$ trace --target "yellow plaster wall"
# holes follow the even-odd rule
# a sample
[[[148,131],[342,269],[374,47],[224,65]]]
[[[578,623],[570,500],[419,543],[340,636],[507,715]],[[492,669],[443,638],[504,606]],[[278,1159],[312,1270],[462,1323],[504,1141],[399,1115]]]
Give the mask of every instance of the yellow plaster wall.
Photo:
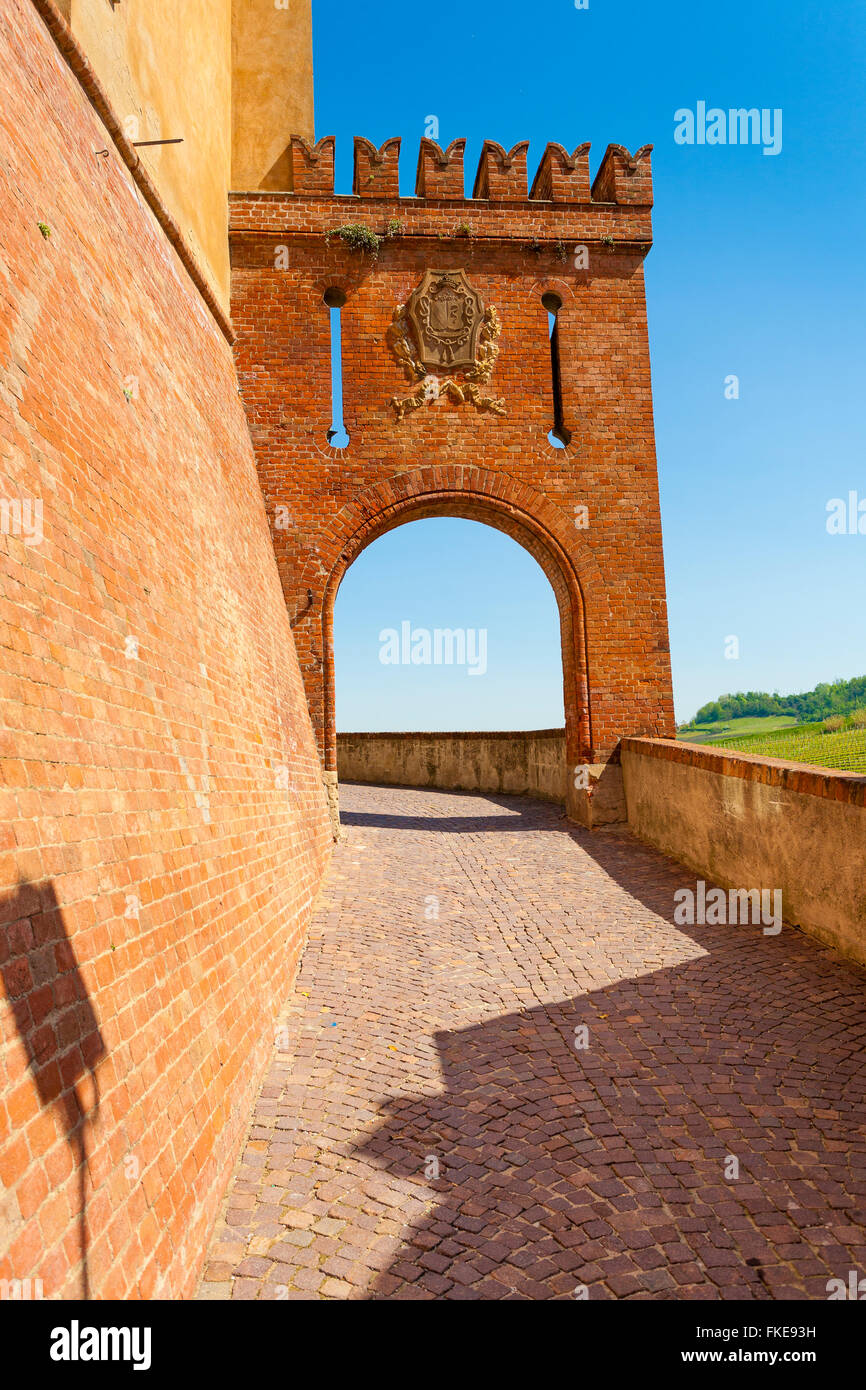
[[[60,0],[60,6],[131,141],[183,137],[183,144],[137,150],[167,206],[188,241],[226,311],[229,306],[229,259],[227,229],[227,193],[230,188],[289,188],[291,184],[285,153],[291,134],[313,135],[312,38],[311,0],[118,0]]]
[[[283,190],[292,188],[290,163],[286,152],[293,133],[310,140],[314,135],[311,0],[234,0],[232,30],[233,88],[232,188],[239,191],[262,189]]]

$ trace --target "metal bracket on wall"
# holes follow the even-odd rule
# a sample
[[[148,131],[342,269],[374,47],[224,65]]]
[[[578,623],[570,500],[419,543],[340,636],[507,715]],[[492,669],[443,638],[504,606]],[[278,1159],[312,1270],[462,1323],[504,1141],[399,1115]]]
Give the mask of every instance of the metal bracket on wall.
[[[130,142],[135,147],[150,146],[183,143],[183,137],[144,141]],[[110,151],[106,148],[93,152],[99,157],[108,158]]]

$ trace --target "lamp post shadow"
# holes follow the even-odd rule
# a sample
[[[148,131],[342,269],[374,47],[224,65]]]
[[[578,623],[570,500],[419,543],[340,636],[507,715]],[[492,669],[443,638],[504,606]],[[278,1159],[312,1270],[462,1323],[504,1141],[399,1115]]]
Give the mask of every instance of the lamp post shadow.
[[[97,1069],[107,1050],[63,920],[63,915],[51,880],[35,884],[21,879],[14,891],[0,898],[0,968],[6,1000],[27,1058],[27,1068],[44,1112],[54,1115],[72,1152],[78,1183],[78,1216],[82,1299],[90,1299],[86,1210],[88,1166],[87,1129],[96,1122],[100,1102]]]

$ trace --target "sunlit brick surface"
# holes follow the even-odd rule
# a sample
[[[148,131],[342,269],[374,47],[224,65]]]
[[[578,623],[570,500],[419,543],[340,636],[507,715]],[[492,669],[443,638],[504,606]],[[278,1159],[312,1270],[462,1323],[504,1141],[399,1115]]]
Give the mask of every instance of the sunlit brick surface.
[[[205,1247],[273,1038],[273,1016],[287,992],[331,842],[320,771],[228,345],[111,146],[105,130],[28,0],[0,0],[0,179],[0,503],[41,504],[41,535],[26,536],[0,512],[0,1279],[40,1279],[46,1297],[181,1297],[193,1292]]]
[[[759,927],[678,927],[673,924],[674,891],[695,879],[620,831],[589,834],[567,825],[556,807],[518,799],[344,785],[341,799],[348,836],[335,853],[280,1039],[209,1256],[200,1296],[222,1298],[571,1298],[581,1284],[591,1298],[827,1298],[827,1281],[866,1269],[863,1224],[866,999],[861,975],[790,928],[766,937]],[[575,1050],[575,1027],[588,1024],[588,1050]],[[729,1155],[739,1159],[739,1180],[724,1179]],[[439,1179],[427,1178],[432,1157],[440,1163]]]

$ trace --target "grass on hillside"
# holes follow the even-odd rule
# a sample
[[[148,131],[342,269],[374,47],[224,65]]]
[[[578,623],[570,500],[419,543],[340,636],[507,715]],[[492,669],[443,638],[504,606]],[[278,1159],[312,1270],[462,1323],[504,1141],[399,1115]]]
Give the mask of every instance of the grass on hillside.
[[[844,726],[827,730],[827,722],[798,724],[787,717],[768,717],[764,719],[743,719],[727,721],[726,725],[704,726],[714,731],[707,736],[693,727],[679,735],[689,741],[756,755],[776,758],[828,768],[866,774],[866,727],[843,727],[852,721],[839,718],[830,723]],[[761,726],[747,732],[746,725]]]
[[[755,733],[769,733],[781,728],[797,725],[796,716],[774,715],[760,717],[751,716],[731,719],[702,724],[693,724],[678,730],[677,737],[683,741],[696,742],[704,744]]]

